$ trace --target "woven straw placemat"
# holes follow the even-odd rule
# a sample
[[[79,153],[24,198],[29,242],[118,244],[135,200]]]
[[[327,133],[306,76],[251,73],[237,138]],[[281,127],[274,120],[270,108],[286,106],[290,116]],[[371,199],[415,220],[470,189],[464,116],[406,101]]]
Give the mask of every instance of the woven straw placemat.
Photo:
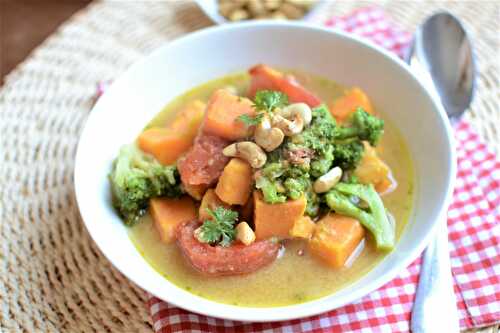
[[[79,135],[94,101],[96,82],[115,78],[132,63],[167,41],[194,30],[208,26],[212,23],[189,1],[166,1],[117,1],[95,2],[72,18],[30,55],[28,59],[8,76],[0,94],[0,332],[151,332],[151,320],[146,305],[146,293],[129,282],[103,256],[90,238],[80,218],[74,197],[73,182],[74,157]],[[448,9],[463,19],[475,43],[480,74],[475,102],[467,116],[485,140],[500,153],[499,125],[498,42],[499,3],[449,2],[408,2],[384,1],[378,3],[404,27],[411,30],[427,15],[438,9]],[[323,12],[324,17],[343,14],[368,3],[335,1]]]

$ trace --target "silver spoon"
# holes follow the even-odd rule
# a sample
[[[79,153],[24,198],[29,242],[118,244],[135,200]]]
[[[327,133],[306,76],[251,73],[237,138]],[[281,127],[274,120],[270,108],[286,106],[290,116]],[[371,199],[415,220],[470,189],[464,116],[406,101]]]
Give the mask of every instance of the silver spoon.
[[[451,121],[456,120],[466,111],[472,100],[474,93],[476,72],[471,44],[465,30],[459,20],[454,16],[448,13],[437,13],[428,18],[417,31],[406,59],[412,70],[442,104]],[[442,332],[452,333],[459,332],[459,322],[450,264],[446,220],[442,220],[436,229],[437,233],[425,251],[421,269],[415,302],[412,310],[411,327],[413,333]]]

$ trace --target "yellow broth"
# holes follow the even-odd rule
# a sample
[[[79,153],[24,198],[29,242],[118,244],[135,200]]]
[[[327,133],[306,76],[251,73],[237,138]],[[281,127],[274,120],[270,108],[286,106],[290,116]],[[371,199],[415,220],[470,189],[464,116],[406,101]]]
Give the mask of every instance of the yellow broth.
[[[161,243],[150,217],[146,216],[129,230],[130,237],[141,254],[153,267],[167,279],[178,286],[195,294],[218,302],[244,306],[264,307],[290,305],[316,299],[330,294],[354,282],[368,272],[384,258],[385,254],[374,249],[373,242],[369,237],[363,251],[350,267],[337,270],[329,267],[309,254],[306,242],[296,240],[285,242],[285,254],[269,266],[251,274],[243,276],[215,277],[207,277],[194,270],[186,261],[175,243],[167,245]],[[377,151],[391,168],[398,185],[395,191],[383,197],[384,204],[395,218],[397,239],[399,239],[411,213],[413,198],[413,169],[410,156],[403,139],[398,131],[383,114],[378,114],[386,121],[385,132]],[[172,101],[154,118],[148,126],[163,126],[187,103],[196,99],[207,100],[215,89],[229,85],[235,86],[244,93],[250,79],[247,74],[235,74],[201,85]],[[343,88],[330,80],[294,72],[298,79],[307,87],[316,93],[325,103],[329,103],[342,94]],[[303,255],[298,255],[299,250],[303,250]]]

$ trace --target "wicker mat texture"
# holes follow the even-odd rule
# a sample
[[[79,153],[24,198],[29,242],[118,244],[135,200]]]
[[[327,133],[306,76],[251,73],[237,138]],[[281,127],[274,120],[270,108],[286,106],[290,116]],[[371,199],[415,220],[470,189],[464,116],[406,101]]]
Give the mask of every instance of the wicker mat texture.
[[[146,293],[132,284],[107,262],[90,238],[80,218],[74,197],[73,182],[74,158],[79,135],[94,101],[96,82],[115,78],[132,63],[164,43],[186,33],[212,24],[191,1],[97,1],[73,17],[31,54],[27,60],[10,74],[0,92],[0,332],[151,332],[151,320],[146,305]],[[499,2],[419,2],[378,1],[401,26],[411,31],[426,16],[439,9],[446,9],[463,18],[475,43],[478,66],[480,73],[475,101],[467,116],[485,140],[500,153],[499,70]],[[353,8],[371,3],[334,1],[323,13],[324,17],[349,13]]]

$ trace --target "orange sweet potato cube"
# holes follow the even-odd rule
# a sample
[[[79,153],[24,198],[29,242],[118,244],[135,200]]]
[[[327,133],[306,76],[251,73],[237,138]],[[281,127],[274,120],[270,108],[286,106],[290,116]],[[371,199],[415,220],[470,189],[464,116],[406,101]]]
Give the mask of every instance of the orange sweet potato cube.
[[[302,217],[305,211],[306,205],[306,198],[303,196],[295,200],[289,200],[283,203],[275,204],[270,204],[265,202],[260,191],[254,191],[254,220],[256,237],[258,240],[270,238],[275,236],[281,238],[290,238],[290,231],[293,227],[296,221]]]
[[[341,268],[345,263],[351,254],[356,248],[364,237],[364,230],[361,224],[355,219],[346,216],[330,213],[317,222],[313,235],[309,243],[310,250],[312,254],[320,258],[334,268]]]
[[[389,167],[378,155],[375,149],[368,143],[364,141],[364,151],[363,156],[359,164],[355,169],[354,174],[362,184],[373,184],[378,193],[382,193],[398,185],[392,176],[392,173]]]
[[[253,182],[252,171],[252,167],[245,161],[234,157],[225,167],[215,189],[215,192],[222,201],[230,205],[243,205],[247,202],[250,195]]]
[[[253,116],[255,113],[252,102],[246,98],[234,95],[227,90],[221,89],[215,92],[209,100],[206,112],[204,124],[204,131],[210,134],[216,135],[222,138],[232,141],[242,139],[249,136],[251,133],[251,128],[247,127],[243,122],[238,119],[240,116],[245,115]]]
[[[311,238],[316,225],[315,224],[309,216],[302,216],[302,217],[295,221],[294,225],[290,231],[290,236],[297,238],[309,239]]]
[[[194,202],[189,196],[185,196],[179,199],[167,198],[156,198],[150,199],[150,204],[149,208],[154,224],[160,235],[161,241],[168,244],[175,240],[175,234],[177,226],[182,223],[195,219],[197,214]]]
[[[359,107],[363,108],[367,113],[373,114],[373,108],[370,101],[368,97],[360,88],[355,87],[348,90],[345,95],[340,97],[334,101],[330,107],[330,112],[340,124],[343,122]]]
[[[200,205],[199,209],[198,218],[200,221],[204,221],[211,218],[210,217],[210,216],[207,210],[207,209],[214,210],[215,208],[220,206],[225,208],[229,208],[229,205],[226,204],[220,200],[213,189],[208,189],[203,198]]]
[[[202,200],[203,197],[207,190],[209,185],[208,184],[204,184],[194,185],[183,183],[182,185],[186,193],[190,195],[193,198],[199,201]]]
[[[147,129],[140,134],[137,141],[140,149],[152,155],[161,163],[165,165],[173,164],[177,159],[191,147],[201,125],[205,108],[205,104],[200,101],[195,101],[188,104],[184,109],[179,112],[170,124],[165,127],[156,127]]]

